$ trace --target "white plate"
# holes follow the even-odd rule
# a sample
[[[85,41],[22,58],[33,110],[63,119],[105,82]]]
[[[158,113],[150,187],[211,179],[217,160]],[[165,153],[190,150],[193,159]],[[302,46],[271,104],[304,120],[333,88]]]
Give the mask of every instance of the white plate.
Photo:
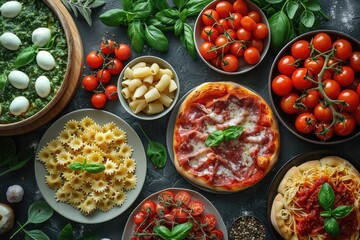
[[[133,238],[134,227],[136,226],[133,220],[134,215],[135,215],[140,211],[141,207],[141,206],[145,201],[150,200],[154,201],[158,204],[158,194],[166,190],[170,190],[171,191],[175,194],[180,191],[185,191],[189,193],[191,197],[192,200],[200,200],[204,205],[204,214],[209,213],[211,213],[215,215],[217,219],[217,224],[215,228],[220,230],[223,232],[224,236],[224,240],[228,240],[228,235],[227,231],[226,226],[221,216],[215,207],[209,200],[199,193],[195,191],[189,189],[179,188],[167,188],[152,194],[145,199],[133,210],[128,219],[123,232],[122,239],[131,239],[132,236]]]
[[[44,198],[51,207],[61,215],[76,222],[90,224],[101,223],[112,219],[118,216],[130,207],[132,203],[136,200],[143,186],[145,180],[147,165],[146,157],[144,148],[140,139],[134,130],[123,120],[119,117],[111,113],[102,110],[85,109],[72,112],[62,117],[50,126],[43,136],[38,147],[38,151],[49,142],[53,139],[56,138],[65,125],[67,121],[73,119],[78,121],[87,116],[102,125],[109,122],[114,122],[116,125],[127,133],[127,140],[129,145],[134,148],[133,157],[136,162],[136,168],[135,173],[137,177],[137,184],[136,189],[126,192],[127,198],[123,205],[120,207],[115,207],[107,212],[96,211],[88,216],[83,215],[80,211],[73,208],[70,204],[57,202],[55,199],[55,191],[48,187],[45,182],[46,169],[42,163],[36,159],[35,162],[35,175],[37,184]]]

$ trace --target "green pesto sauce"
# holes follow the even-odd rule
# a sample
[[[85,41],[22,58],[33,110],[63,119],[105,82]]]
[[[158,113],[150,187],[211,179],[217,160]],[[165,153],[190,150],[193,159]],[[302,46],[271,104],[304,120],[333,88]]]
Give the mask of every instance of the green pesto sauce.
[[[20,38],[22,44],[18,50],[14,51],[7,50],[0,43],[0,75],[5,72],[6,76],[13,70],[15,70],[15,60],[18,54],[24,49],[33,45],[32,40],[32,33],[36,28],[43,27],[48,27],[51,31],[51,36],[56,35],[56,39],[53,47],[49,51],[54,57],[56,65],[52,70],[48,71],[42,69],[37,65],[35,60],[31,63],[18,69],[28,75],[30,79],[28,88],[21,90],[14,87],[7,81],[5,90],[0,96],[0,102],[2,109],[0,116],[0,124],[16,122],[30,117],[45,107],[54,97],[60,88],[62,84],[66,72],[68,55],[67,50],[66,37],[60,22],[52,11],[43,1],[35,0],[17,0],[23,5],[21,13],[15,18],[6,18],[0,15],[0,35],[5,32],[12,32]],[[30,101],[30,106],[26,113],[19,116],[15,116],[10,113],[9,108],[12,101],[16,96],[24,96]],[[35,82],[38,77],[44,75],[50,80],[51,88],[50,94],[46,98],[42,98],[35,92]],[[0,6],[7,1],[8,0],[0,0]]]

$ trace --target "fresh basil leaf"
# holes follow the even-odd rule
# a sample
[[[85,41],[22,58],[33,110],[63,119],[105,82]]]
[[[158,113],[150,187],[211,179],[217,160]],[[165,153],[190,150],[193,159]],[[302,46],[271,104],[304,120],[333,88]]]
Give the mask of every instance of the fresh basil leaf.
[[[69,222],[61,231],[59,236],[58,239],[59,240],[74,240],[73,231],[72,225]]]
[[[290,19],[293,19],[299,7],[299,5],[296,1],[292,0],[291,1],[290,0],[286,6],[286,8],[287,14]]]
[[[290,22],[287,16],[283,11],[279,11],[273,15],[269,18],[269,22],[271,34],[271,46],[273,51],[277,53],[287,42],[290,31]]]
[[[34,224],[41,223],[49,219],[53,214],[54,210],[44,201],[38,201],[31,204],[28,210],[28,219],[27,221]]]
[[[189,24],[185,23],[184,24],[184,29],[183,34],[180,35],[180,39],[182,44],[188,52],[191,57],[194,58],[196,57],[196,52],[195,45],[194,41],[192,28]]]
[[[221,130],[217,130],[213,132],[206,138],[205,143],[206,145],[210,147],[213,146],[217,146],[221,144],[221,143],[224,139],[224,132]]]
[[[175,24],[178,18],[179,20],[179,15],[180,15],[178,11],[171,9],[165,9],[155,14],[156,19],[157,19],[163,23],[164,24],[171,25]]]
[[[167,1],[165,0],[152,0],[152,5],[154,8],[155,9],[159,11],[160,10],[166,9],[170,9],[171,7]]]
[[[32,239],[37,240],[50,240],[50,239],[45,233],[40,230],[32,230],[28,231],[23,229],[27,236],[28,236]]]
[[[0,95],[2,91],[3,92],[5,89],[7,81],[7,77],[5,72],[3,72],[0,76]],[[1,111],[0,113],[1,115]]]
[[[265,0],[266,2],[271,4],[275,4],[283,2],[283,0]]]
[[[305,2],[304,3],[308,9],[315,12],[316,11],[317,11],[321,10],[321,6],[318,0],[309,0]]]
[[[133,4],[133,0],[122,0],[121,3],[122,6],[124,10],[129,11],[131,12],[132,10]]]
[[[4,138],[0,138],[0,149],[1,147],[0,156],[0,167],[7,165],[9,163],[10,159],[16,155],[16,145],[14,140],[12,139],[14,138],[6,137],[2,137]]]
[[[104,164],[92,163],[88,163],[90,164],[86,164],[83,168],[83,170],[84,170],[90,173],[95,174],[103,172],[105,170],[105,166]]]
[[[182,34],[184,27],[184,23],[179,19],[178,19],[175,24],[174,27],[174,32],[175,36],[180,36],[178,35]]]
[[[142,19],[140,20],[147,19],[151,14],[153,9],[152,6],[149,1],[145,2],[141,2],[133,6],[132,12],[135,13],[135,19]]]
[[[172,239],[177,240],[181,240],[188,236],[188,235],[192,228],[193,224],[191,222],[187,222],[185,223],[179,224],[174,227],[171,232],[171,235]]]
[[[52,48],[54,46],[56,37],[58,36],[56,35],[54,35],[44,47],[44,48],[48,50]]]
[[[270,6],[270,8],[269,6],[266,10],[265,8],[266,14],[267,16],[271,16],[275,14],[276,13],[276,9],[275,8]]]
[[[241,126],[231,126],[227,127],[224,131],[224,140],[232,140],[237,138],[241,135],[243,131],[243,127]]]
[[[314,13],[308,10],[304,10],[300,17],[300,20],[303,25],[309,28],[311,28],[314,24],[315,20],[315,16]]]
[[[154,227],[154,232],[163,239],[171,239],[171,231],[166,227],[162,225],[158,226],[158,225]]]
[[[350,214],[353,211],[354,207],[354,206],[340,206],[331,211],[332,216],[336,218],[343,218]]]
[[[143,26],[139,20],[135,20],[131,22],[130,21],[128,28],[128,35],[130,39],[132,47],[136,53],[140,53],[143,51],[145,42],[144,30]]]
[[[188,16],[188,9],[183,9],[185,10],[181,11],[180,16],[180,20],[183,22],[185,22]]]
[[[318,194],[318,199],[321,206],[324,210],[331,210],[333,206],[335,199],[335,197],[334,192],[332,188],[329,184],[325,182],[322,186]]]
[[[146,152],[147,155],[150,159],[155,167],[156,168],[160,168],[160,169],[165,167],[167,159],[167,155],[165,147],[160,143],[153,141],[149,141]]]
[[[36,48],[34,47],[27,47],[19,53],[15,60],[15,68],[17,69],[30,63],[33,61],[36,55]]]
[[[168,51],[169,47],[169,43],[168,40],[161,30],[152,25],[149,26],[145,25],[145,39],[148,45],[154,49],[161,52],[165,52]]]
[[[168,25],[163,23],[157,19],[155,18],[151,18],[151,19],[147,21],[147,22],[148,25],[152,25],[161,30],[162,31],[174,31],[174,25]]]
[[[75,162],[70,164],[67,166],[67,167],[75,171],[80,170],[82,170],[84,166],[85,165],[81,162]]]
[[[189,0],[185,6],[188,10],[188,16],[197,16],[204,8],[207,5],[211,2],[213,1],[211,0]]]
[[[325,231],[331,235],[331,236],[336,238],[339,234],[340,232],[338,223],[336,219],[334,218],[325,218],[324,223],[324,227]]]
[[[113,27],[121,25],[126,25],[130,23],[129,19],[135,17],[135,14],[124,10],[122,9],[111,9],[100,15],[99,18],[102,23],[108,26]]]
[[[180,11],[182,11],[186,5],[188,1],[189,0],[173,0],[174,3],[179,10]]]
[[[320,213],[321,218],[322,217],[331,217],[332,215],[332,214],[331,210],[327,210]]]

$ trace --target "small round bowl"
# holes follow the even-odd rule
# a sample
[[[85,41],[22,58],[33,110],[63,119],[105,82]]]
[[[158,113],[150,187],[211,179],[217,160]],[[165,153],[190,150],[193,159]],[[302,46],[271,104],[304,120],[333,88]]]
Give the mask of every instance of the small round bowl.
[[[214,9],[218,2],[223,0],[215,0],[207,5],[199,14],[196,20],[194,28],[194,40],[196,49],[198,54],[204,63],[212,69],[220,73],[230,75],[235,75],[244,73],[249,71],[259,65],[264,58],[269,49],[271,36],[269,23],[265,15],[259,7],[255,4],[249,0],[243,0],[247,6],[249,11],[254,10],[258,12],[261,18],[260,22],[265,24],[269,30],[268,36],[262,39],[263,43],[263,48],[260,54],[260,58],[259,62],[253,65],[246,63],[243,56],[239,58],[239,65],[236,71],[230,72],[225,71],[220,68],[213,65],[208,61],[204,59],[200,53],[200,46],[204,41],[201,36],[202,31],[205,26],[201,20],[201,16],[205,10],[210,9]],[[236,0],[226,0],[233,4]]]
[[[266,238],[266,233],[265,226],[262,221],[258,218],[254,216],[250,215],[243,215],[236,219],[232,224],[229,230],[229,239],[231,240],[246,239],[250,239],[265,240]]]
[[[306,40],[310,42],[313,37],[317,34],[322,32],[328,34],[331,38],[333,42],[338,39],[342,38],[347,40],[351,43],[353,51],[360,51],[360,42],[352,37],[349,36],[341,32],[332,30],[323,30],[325,29],[308,32],[297,37],[284,46],[278,54],[273,62],[270,72],[268,82],[268,87],[270,99],[274,111],[281,123],[291,132],[296,136],[305,141],[312,143],[325,145],[341,143],[345,142],[354,138],[360,135],[360,126],[357,125],[353,133],[349,135],[344,137],[338,136],[334,133],[333,137],[327,141],[323,141],[316,137],[315,133],[306,134],[308,135],[302,134],[296,130],[295,125],[295,121],[297,114],[288,114],[282,111],[280,106],[280,102],[282,97],[276,95],[273,91],[271,87],[272,80],[278,75],[280,74],[277,68],[277,64],[281,58],[287,55],[291,55],[291,47],[293,43],[299,40]]]
[[[160,118],[164,116],[172,110],[176,103],[178,99],[180,90],[179,79],[176,72],[172,66],[166,61],[158,57],[152,56],[143,56],[136,58],[129,62],[123,69],[119,77],[117,88],[119,99],[124,109],[131,115],[139,119],[146,120],[152,120]],[[131,68],[142,62],[146,63],[147,66],[151,66],[153,63],[157,63],[161,69],[169,69],[173,75],[170,79],[174,80],[177,86],[177,89],[173,91],[171,98],[173,98],[172,104],[168,107],[164,106],[164,110],[158,113],[152,114],[147,114],[143,111],[136,113],[130,108],[129,103],[130,100],[133,101],[130,96],[127,100],[122,92],[125,87],[123,83],[126,69]],[[163,91],[159,91],[164,93],[169,94],[167,91],[168,87]],[[153,86],[160,80],[154,80],[154,83],[150,85]],[[145,84],[149,89],[150,84]],[[138,99],[144,99],[142,97]],[[160,100],[154,100],[158,102]],[[144,81],[142,84],[145,85]]]

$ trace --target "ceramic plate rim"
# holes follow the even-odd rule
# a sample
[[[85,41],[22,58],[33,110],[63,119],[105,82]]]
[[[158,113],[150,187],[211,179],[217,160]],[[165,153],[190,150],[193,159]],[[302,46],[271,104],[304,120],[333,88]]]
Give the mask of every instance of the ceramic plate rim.
[[[37,185],[43,197],[50,206],[57,212],[64,217],[68,219],[79,223],[92,224],[100,223],[108,221],[118,216],[127,210],[137,198],[140,193],[145,181],[147,162],[144,147],[139,137],[133,128],[125,121],[118,116],[109,112],[103,110],[87,109],[81,109],[69,113],[63,116],[53,123],[47,130],[42,137],[38,145],[37,152],[51,140],[55,138],[59,132],[55,130],[61,128],[68,120],[72,119],[79,120],[86,116],[90,117],[101,124],[113,121],[114,122],[127,133],[127,138],[130,145],[137,149],[133,154],[133,158],[136,160],[137,168],[136,167],[137,184],[136,188],[126,193],[127,199],[121,207],[115,207],[108,212],[102,212],[98,210],[94,213],[87,216],[83,215],[79,210],[77,210],[67,203],[56,202],[55,197],[55,191],[49,188],[46,184],[43,178],[45,176],[46,172],[44,165],[39,161],[38,161],[36,156],[34,161],[35,175]],[[146,169],[142,171],[138,171],[138,169]]]

